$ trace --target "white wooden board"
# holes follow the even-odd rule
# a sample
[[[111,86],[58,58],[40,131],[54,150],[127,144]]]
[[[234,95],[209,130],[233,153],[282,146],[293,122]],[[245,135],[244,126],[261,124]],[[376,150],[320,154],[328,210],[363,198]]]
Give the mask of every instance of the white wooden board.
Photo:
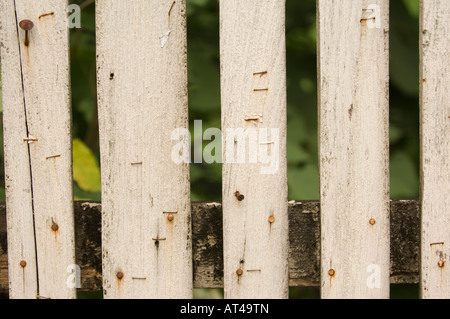
[[[421,282],[421,297],[434,299],[439,298],[450,299],[450,144],[450,42],[449,38],[450,30],[450,2],[446,0],[422,0],[421,5],[421,86],[421,199],[422,221]]]
[[[152,0],[144,1],[96,0],[98,84],[98,96],[102,182],[103,219],[102,224],[104,298],[192,298],[192,263],[191,240],[189,164],[177,164],[172,161],[171,154],[174,143],[171,139],[173,130],[188,127],[186,29],[186,4],[184,0]],[[174,213],[174,221],[168,221],[168,213]]]
[[[288,298],[288,248],[287,180],[286,145],[286,73],[285,40],[285,1],[229,0],[220,2],[220,26],[222,105],[223,159],[224,276],[225,298]],[[240,138],[237,129],[241,129],[250,139]],[[241,164],[238,160],[238,151],[243,153]],[[237,135],[231,134],[226,136],[231,128]],[[239,200],[239,194],[245,196]]]
[[[390,251],[389,240],[389,44],[389,1],[342,0],[338,1],[318,0],[318,53],[319,75],[319,148],[321,216],[321,292],[323,298],[389,298]]]

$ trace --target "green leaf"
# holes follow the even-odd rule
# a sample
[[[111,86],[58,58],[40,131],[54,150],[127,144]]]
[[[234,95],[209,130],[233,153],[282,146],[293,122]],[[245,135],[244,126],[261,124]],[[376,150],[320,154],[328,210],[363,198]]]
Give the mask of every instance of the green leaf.
[[[290,168],[288,171],[289,193],[289,199],[296,200],[319,200],[319,171],[317,165],[312,165],[307,165],[303,168]]]
[[[101,192],[88,192],[80,189],[78,185],[75,182],[74,184],[74,200],[77,201],[88,201],[101,202]]]
[[[418,197],[419,193],[419,175],[418,170],[414,164],[413,159],[405,152],[399,152],[394,153],[391,157],[390,163],[391,177],[391,198],[414,198]]]
[[[420,0],[403,0],[403,2],[408,11],[412,17],[417,18],[419,18],[420,10]]]
[[[91,150],[79,139],[73,139],[73,170],[74,180],[78,185],[81,190],[89,192],[99,192],[101,189],[101,179],[100,170],[95,157]]]

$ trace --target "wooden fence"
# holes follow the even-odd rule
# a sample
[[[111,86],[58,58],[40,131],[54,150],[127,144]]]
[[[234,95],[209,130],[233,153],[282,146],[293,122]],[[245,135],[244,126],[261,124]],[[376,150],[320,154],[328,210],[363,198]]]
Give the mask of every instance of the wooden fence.
[[[450,298],[450,123],[450,2],[446,0],[422,0],[420,36],[421,164],[421,201],[389,201],[389,0],[317,0],[320,202],[287,202],[286,117],[285,0],[220,0],[222,129],[256,129],[268,133],[257,140],[264,153],[279,152],[275,171],[264,175],[268,163],[259,157],[254,163],[233,163],[227,151],[242,148],[241,141],[224,139],[223,203],[191,204],[189,164],[172,161],[174,129],[188,129],[186,0],[150,0],[144,1],[96,0],[98,98],[102,179],[102,204],[73,203],[70,74],[66,0],[2,0],[0,4],[3,110],[5,156],[6,214],[0,215],[0,290],[9,289],[10,298],[75,298],[77,289],[76,270],[81,267],[81,289],[102,290],[105,298],[192,298],[194,288],[224,287],[225,298],[287,298],[289,286],[320,285],[322,298],[388,298],[390,283],[420,282],[422,298]],[[30,20],[35,27],[28,31],[23,21]]]

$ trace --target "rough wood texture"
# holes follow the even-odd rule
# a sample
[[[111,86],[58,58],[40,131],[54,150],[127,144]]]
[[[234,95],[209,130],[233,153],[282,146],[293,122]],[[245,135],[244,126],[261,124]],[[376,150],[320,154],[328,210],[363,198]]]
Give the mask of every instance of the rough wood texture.
[[[103,225],[103,275],[104,294],[106,298],[192,298],[192,272],[189,163],[177,164],[170,158],[173,144],[171,140],[172,132],[178,128],[188,128],[186,29],[185,0],[160,0],[136,1],[132,4],[122,0],[96,0],[98,96],[102,177]],[[168,221],[169,212],[174,214],[174,221]]]
[[[449,39],[450,29],[450,0],[422,0],[421,5],[421,98],[421,188],[422,222],[422,246],[421,293],[423,298],[437,298],[450,299],[450,294],[450,186],[450,64],[450,43]]]
[[[320,219],[319,202],[293,202],[289,204],[289,286],[318,286],[320,282]],[[193,267],[194,288],[219,288],[223,287],[222,207],[220,203],[192,203],[193,243]],[[394,200],[391,204],[391,283],[419,283],[420,226],[420,212],[418,200]],[[101,215],[101,205],[96,203],[75,202],[76,262],[81,268],[81,290],[102,290]],[[7,244],[5,205],[0,202],[0,293],[4,295],[8,293]]]
[[[10,277],[16,279],[11,281],[10,298],[34,298],[37,294],[37,274],[35,248],[31,186],[30,164],[28,144],[23,142],[23,138],[27,136],[27,130],[21,67],[21,61],[14,1],[0,1],[0,8],[1,16],[0,20],[2,68],[2,83],[4,146],[6,198],[8,202],[8,213],[9,247]],[[19,266],[22,259],[28,263],[26,269]],[[1,243],[6,245],[6,241]]]
[[[389,0],[344,0],[338,1],[318,0],[318,7],[319,111],[320,192],[322,219],[322,246],[321,285],[323,298],[389,298],[389,106]]]
[[[68,276],[67,267],[74,264],[75,256],[74,237],[72,173],[71,108],[69,70],[69,55],[68,30],[66,20],[67,0],[49,0],[37,1],[17,0],[15,1],[2,1],[2,62],[4,107],[6,189],[8,208],[9,243],[11,251],[10,265],[12,273],[11,280],[11,296],[15,298],[34,298],[38,295],[44,298],[74,298],[76,291],[66,284]],[[19,22],[26,19],[34,22],[34,27],[29,33],[29,44],[25,44],[25,31],[19,28]],[[37,138],[31,144],[23,140],[27,138]],[[20,259],[27,263],[23,270],[20,265]]]
[[[287,190],[286,137],[286,69],[285,44],[285,0],[268,1],[250,0],[228,0],[220,2],[220,25],[222,112],[222,129],[225,134],[223,146],[224,154],[223,179],[224,237],[224,276],[225,298],[288,298],[288,223]],[[232,137],[227,129],[239,129],[248,134],[249,139]],[[245,163],[238,163],[237,151],[246,152]],[[244,200],[237,200],[236,191],[244,196]],[[269,164],[264,163],[264,157],[271,157]],[[272,223],[268,219],[273,218]]]

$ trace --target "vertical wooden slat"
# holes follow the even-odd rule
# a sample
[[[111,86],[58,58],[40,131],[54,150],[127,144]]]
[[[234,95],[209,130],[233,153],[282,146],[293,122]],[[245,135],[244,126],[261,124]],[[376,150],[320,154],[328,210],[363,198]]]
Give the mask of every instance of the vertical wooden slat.
[[[178,128],[188,128],[187,87],[186,19],[185,0],[149,0],[145,1],[97,0],[96,5],[97,32],[98,96],[102,177],[102,203],[104,208],[102,223],[103,268],[104,298],[192,298],[192,268],[189,164],[174,164],[171,157],[173,143],[171,139],[172,131]],[[168,221],[168,213],[174,213],[174,221]]]
[[[0,6],[1,17],[0,21],[1,41],[2,73],[3,123],[4,137],[5,177],[7,210],[8,242],[8,267],[10,298],[35,298],[37,294],[37,276],[32,203],[30,166],[28,144],[23,142],[23,138],[27,137],[27,130],[21,71],[21,61],[14,1],[1,1]],[[25,268],[20,266],[21,260],[27,263]]]
[[[3,84],[5,123],[5,152],[8,211],[8,241],[10,245],[10,288],[12,297],[74,298],[76,293],[74,288],[67,284],[68,277],[67,268],[75,262],[72,173],[71,118],[71,101],[70,96],[68,31],[66,21],[67,1],[61,0],[30,1],[32,0],[2,1],[2,16],[4,32],[2,51],[4,65],[2,69],[4,75]],[[31,20],[35,26],[29,33],[29,46],[25,46],[25,32],[17,25],[24,19]],[[25,268],[19,269],[22,257],[26,264]],[[23,140],[28,137],[38,139],[29,143]]]
[[[228,0],[220,2],[221,69],[222,99],[222,119],[224,163],[223,168],[224,274],[225,298],[288,298],[288,263],[287,169],[286,158],[286,70],[285,47],[285,1]],[[246,156],[242,163],[238,163],[238,151]],[[245,130],[249,140],[240,135],[238,129]],[[235,195],[244,195],[240,199]]]
[[[321,286],[323,298],[389,298],[389,120],[389,75],[388,32],[389,0],[344,0],[338,1],[318,0],[319,123],[321,226]]]
[[[449,269],[450,261],[450,156],[450,64],[450,43],[449,39],[450,29],[450,2],[446,0],[421,0],[421,68],[421,198],[422,217],[421,284],[421,294],[423,298],[450,298],[450,273]]]

